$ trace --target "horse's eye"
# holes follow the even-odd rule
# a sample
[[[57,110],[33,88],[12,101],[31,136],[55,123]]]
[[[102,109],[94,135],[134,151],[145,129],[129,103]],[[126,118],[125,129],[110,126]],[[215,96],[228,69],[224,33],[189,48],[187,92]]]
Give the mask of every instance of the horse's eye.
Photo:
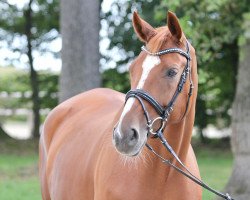
[[[176,77],[177,71],[178,73],[177,69],[170,69],[168,70],[166,75],[171,78],[173,78],[175,75]]]

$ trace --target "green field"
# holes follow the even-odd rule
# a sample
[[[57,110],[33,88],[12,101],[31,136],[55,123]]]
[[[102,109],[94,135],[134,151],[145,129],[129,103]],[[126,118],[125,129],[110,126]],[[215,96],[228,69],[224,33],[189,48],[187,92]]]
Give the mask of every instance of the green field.
[[[18,142],[14,140],[4,139],[5,140],[0,142],[0,200],[41,200],[40,191],[38,180],[38,168],[37,145],[37,141],[26,141]]]
[[[230,151],[226,149],[215,149],[211,150],[210,148],[206,147],[198,150],[196,150],[196,155],[198,159],[198,162],[201,175],[203,181],[213,188],[220,191],[223,191],[224,187],[226,184],[230,176],[231,172],[233,159]],[[210,192],[204,189],[203,192],[203,200],[211,200],[215,199],[215,195],[214,195]]]
[[[0,200],[41,200],[40,191],[38,180],[38,173],[37,142],[22,142],[9,141],[5,142],[0,142]],[[197,155],[200,169],[203,180],[211,186],[217,189],[221,190],[227,182],[231,172],[232,160],[232,156],[229,150],[217,148],[212,150],[208,147],[197,147],[195,151]],[[203,200],[210,200],[214,199],[214,195],[208,192],[204,191],[203,194]]]

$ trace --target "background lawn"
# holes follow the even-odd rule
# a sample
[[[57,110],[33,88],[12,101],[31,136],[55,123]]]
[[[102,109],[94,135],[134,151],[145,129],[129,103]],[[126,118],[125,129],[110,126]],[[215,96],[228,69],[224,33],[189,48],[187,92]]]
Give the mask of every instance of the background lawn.
[[[0,142],[0,200],[41,200],[40,189],[38,178],[38,168],[37,145],[37,141],[31,141],[19,142],[12,140],[5,139],[5,141]],[[197,156],[200,169],[203,180],[205,182],[216,189],[221,190],[223,189],[231,173],[232,161],[232,155],[228,148],[217,148],[206,146],[196,146],[195,151]],[[212,200],[215,196],[205,190],[203,193],[203,200]]]
[[[38,178],[38,166],[37,145],[37,141],[29,140],[31,141],[18,141],[10,139],[5,139],[0,142],[0,200],[41,200],[40,189]]]
[[[203,182],[207,183],[209,186],[219,191],[223,191],[224,188],[227,183],[228,179],[230,178],[232,167],[233,159],[231,151],[227,148],[221,148],[205,147],[195,148],[195,152],[198,159],[198,162],[201,175]],[[214,200],[216,195],[214,195],[210,192],[204,189],[203,192],[203,200]]]

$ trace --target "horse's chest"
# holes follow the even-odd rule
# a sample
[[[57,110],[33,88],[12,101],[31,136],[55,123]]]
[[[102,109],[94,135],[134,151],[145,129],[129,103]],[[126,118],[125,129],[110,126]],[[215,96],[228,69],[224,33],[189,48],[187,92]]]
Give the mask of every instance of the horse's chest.
[[[166,200],[165,196],[161,191],[161,189],[157,188],[153,185],[150,188],[144,185],[139,185],[135,184],[135,179],[134,181],[132,180],[130,184],[124,184],[121,179],[119,183],[112,185],[111,184],[103,190],[102,195],[102,200]]]
[[[140,168],[136,169],[129,169],[124,170],[124,166],[119,168],[115,169],[108,170],[102,174],[98,174],[101,176],[97,179],[97,183],[95,186],[96,197],[95,200],[167,200],[166,196],[166,192],[165,183],[161,184],[155,182],[155,180],[151,180],[147,178],[142,177],[140,173]],[[96,194],[102,194],[97,197]],[[116,170],[120,169],[120,171]]]

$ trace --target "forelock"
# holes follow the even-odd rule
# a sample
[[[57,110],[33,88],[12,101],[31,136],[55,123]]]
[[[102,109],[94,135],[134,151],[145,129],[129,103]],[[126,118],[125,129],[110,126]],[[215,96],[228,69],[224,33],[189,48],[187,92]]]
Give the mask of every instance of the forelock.
[[[148,49],[153,53],[157,52],[158,51],[159,51],[163,44],[164,43],[167,41],[167,37],[168,38],[170,33],[167,26],[163,27],[161,27],[156,29],[157,33],[154,37],[151,38],[149,42],[146,46],[147,46],[147,50]]]
[[[155,53],[161,50],[161,47],[167,42],[171,40],[171,34],[167,26],[162,27],[156,28],[157,34],[154,35],[146,45],[147,48],[150,52]],[[185,47],[185,45],[183,41],[185,41],[185,37],[183,33],[183,38],[181,38],[181,43],[183,43]]]

